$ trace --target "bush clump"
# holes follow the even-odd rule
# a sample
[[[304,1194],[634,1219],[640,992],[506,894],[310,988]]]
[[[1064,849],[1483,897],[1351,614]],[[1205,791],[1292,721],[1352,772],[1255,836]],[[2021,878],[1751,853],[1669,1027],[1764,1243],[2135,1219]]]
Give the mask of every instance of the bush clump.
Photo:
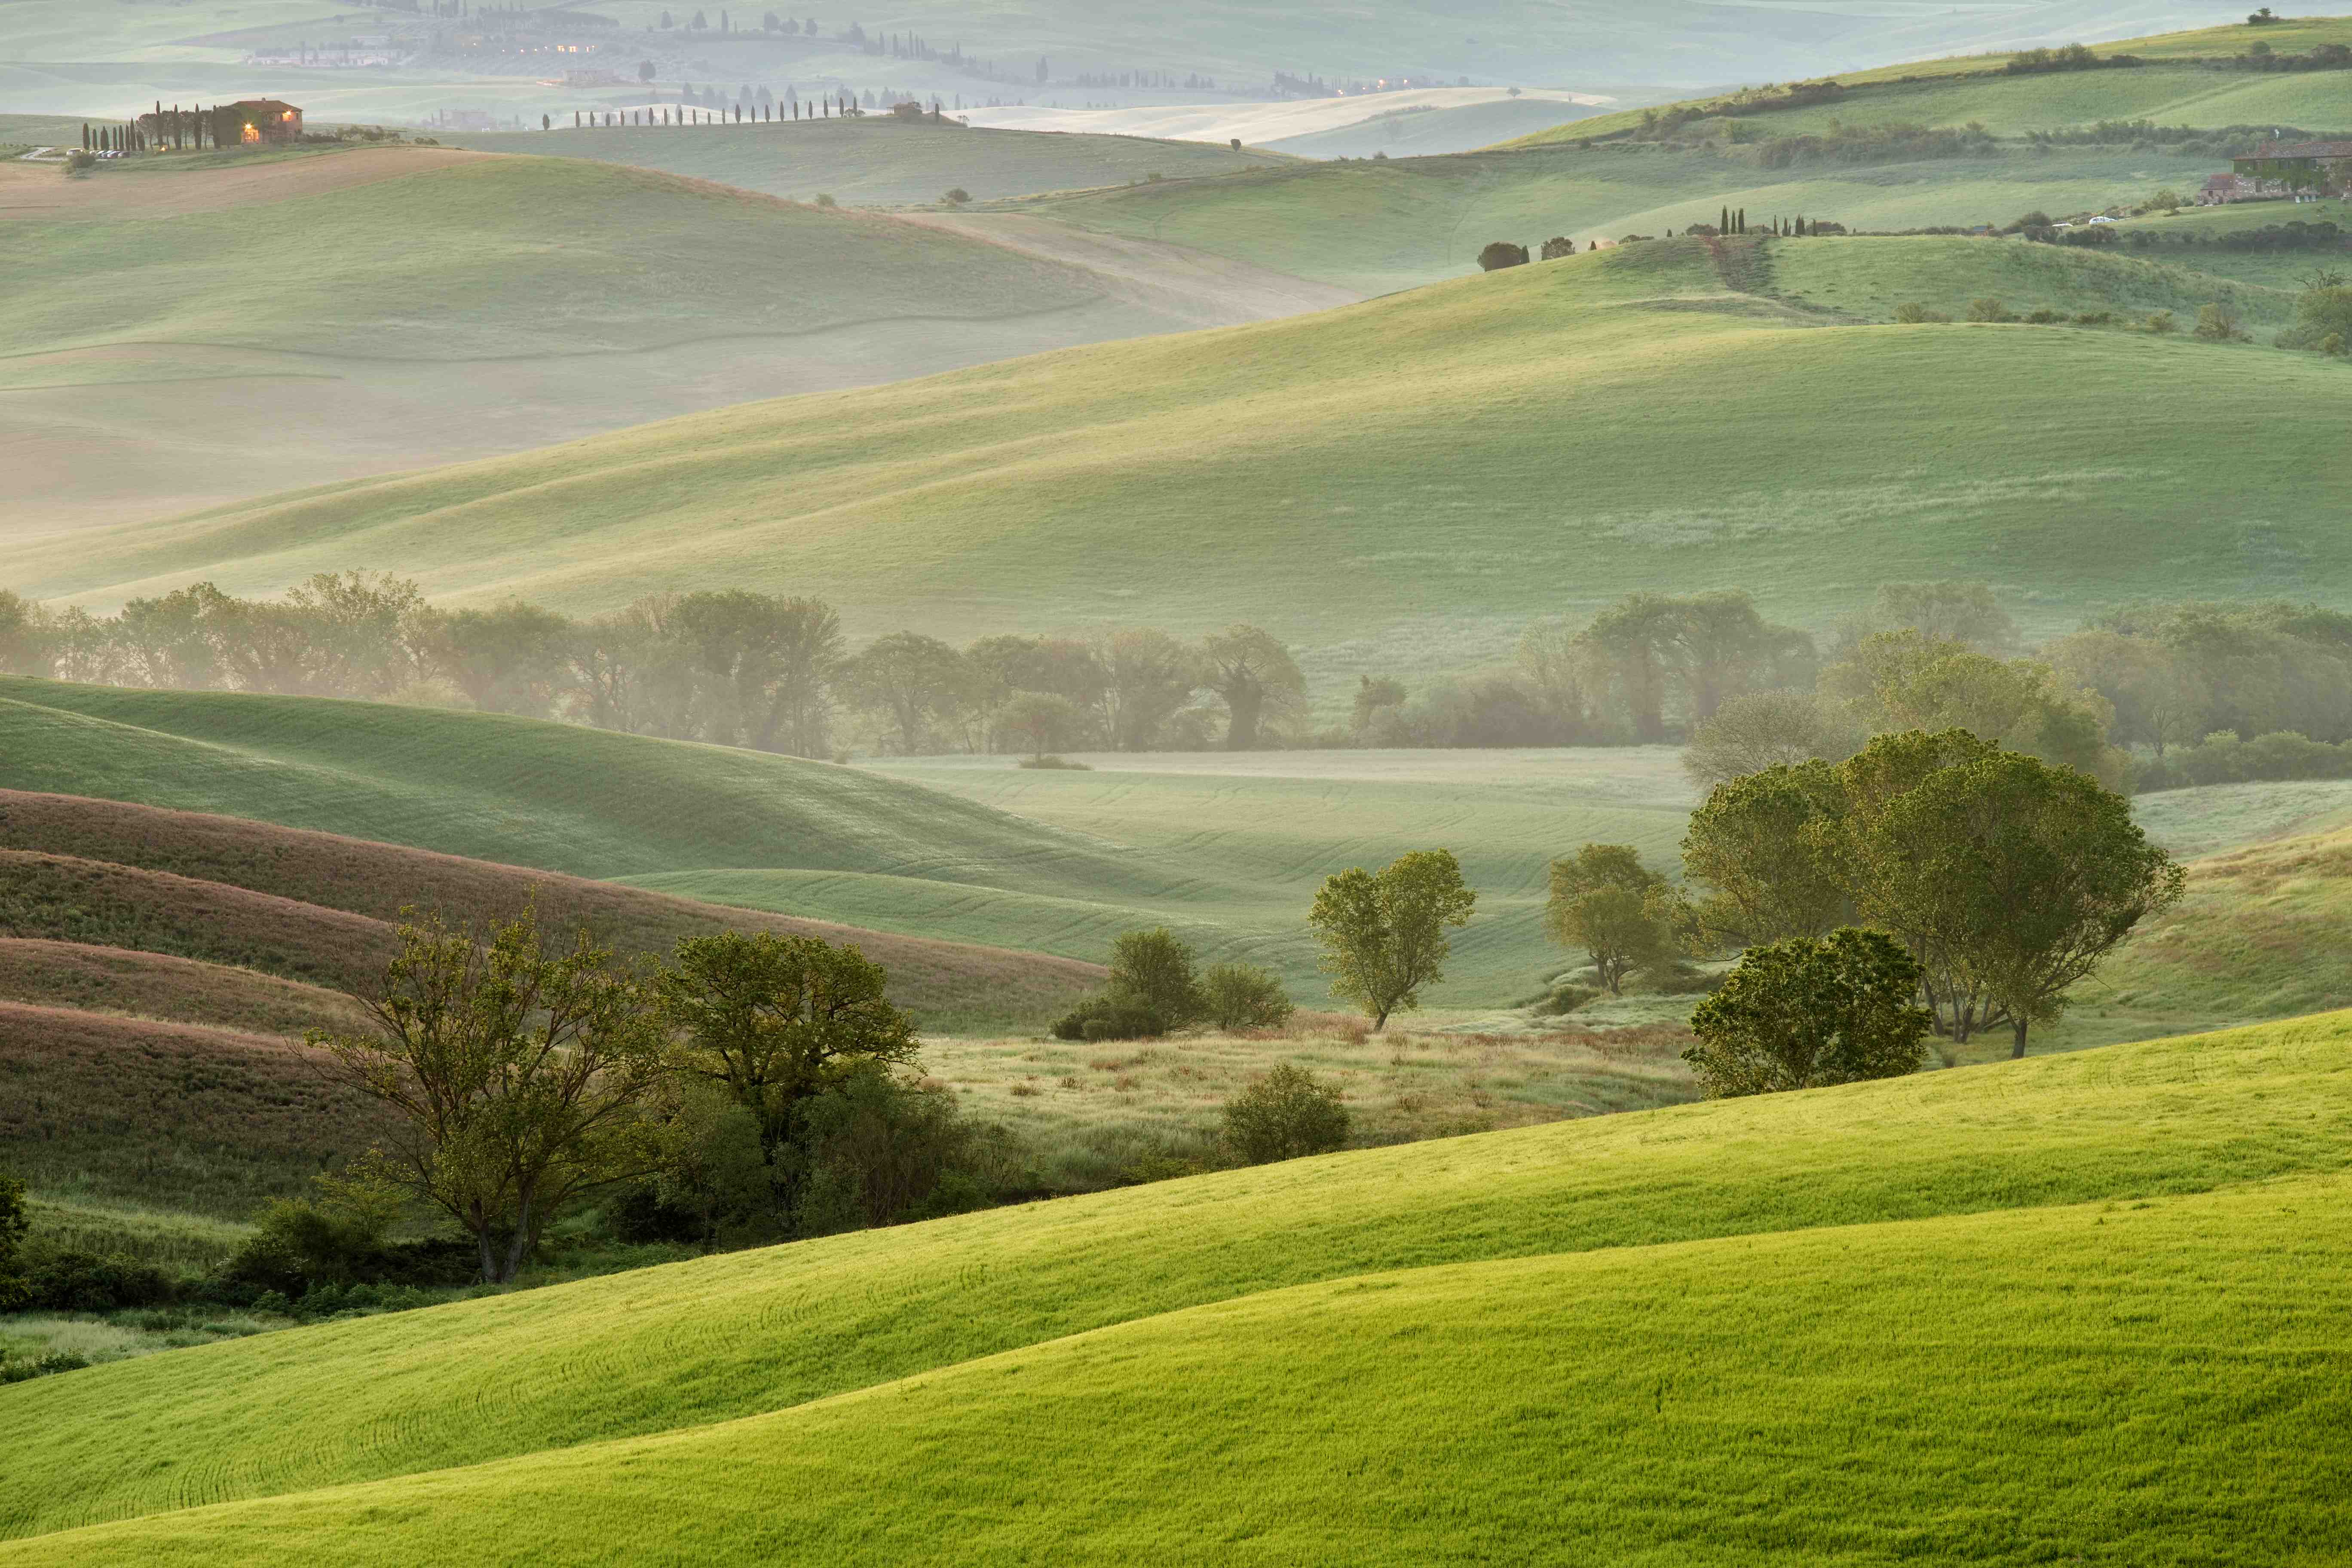
[[[1236,1155],[1248,1164],[1259,1164],[1339,1150],[1346,1144],[1352,1121],[1336,1089],[1319,1084],[1311,1074],[1291,1064],[1280,1064],[1227,1102],[1224,1108],[1225,1137]]]
[[[2018,319],[1999,299],[1987,297],[1973,299],[1969,307],[1968,321],[1979,323],[2014,323]]]
[[[1169,1021],[1132,997],[1100,994],[1084,999],[1052,1025],[1050,1032],[1055,1038],[1071,1041],[1091,1041],[1153,1038],[1170,1032]]]
[[[1224,963],[1212,966],[1202,975],[1200,987],[1207,1018],[1219,1028],[1227,1032],[1255,1028],[1278,1028],[1288,1021],[1295,1009],[1276,976],[1268,970],[1249,964]]]
[[[1920,302],[1907,301],[1895,306],[1893,321],[1901,324],[1922,324],[1948,322],[1951,318],[1948,315],[1932,310]]]

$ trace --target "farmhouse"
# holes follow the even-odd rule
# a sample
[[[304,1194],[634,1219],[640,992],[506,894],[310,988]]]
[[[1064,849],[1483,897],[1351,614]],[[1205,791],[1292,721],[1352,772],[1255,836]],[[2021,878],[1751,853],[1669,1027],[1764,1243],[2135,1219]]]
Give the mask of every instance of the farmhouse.
[[[2253,153],[2231,159],[2238,175],[2251,178],[2263,193],[2340,192],[2352,185],[2352,141],[2290,142],[2272,142],[2259,144]]]
[[[212,134],[215,146],[255,145],[298,141],[303,133],[302,111],[297,107],[276,100],[252,100],[218,107],[212,110]]]

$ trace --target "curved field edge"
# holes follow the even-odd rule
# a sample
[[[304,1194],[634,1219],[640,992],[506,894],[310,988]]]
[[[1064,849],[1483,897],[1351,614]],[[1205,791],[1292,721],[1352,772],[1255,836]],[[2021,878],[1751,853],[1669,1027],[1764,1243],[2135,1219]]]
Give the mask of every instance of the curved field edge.
[[[2352,1352],[2337,1331],[2352,1303],[2352,1256],[2326,1240],[2352,1218],[2352,1187],[2327,1176],[2224,1194],[1870,1226],[1377,1274],[1255,1295],[1039,1345],[773,1415],[466,1469],[131,1521],[0,1548],[0,1563],[389,1563],[432,1560],[460,1540],[471,1563],[1805,1563],[2123,1561],[2147,1564],[2316,1563],[2352,1548],[2339,1437],[2352,1411]]]
[[[270,1339],[173,1353],[0,1390],[0,1535],[23,1535],[192,1506],[431,1470],[762,1413],[1112,1324],[1298,1284],[1407,1268],[2212,1189],[2352,1165],[2352,1013],[1750,1101],[1721,1101],[1327,1157],[709,1258],[580,1284],[305,1331],[299,1356]]]

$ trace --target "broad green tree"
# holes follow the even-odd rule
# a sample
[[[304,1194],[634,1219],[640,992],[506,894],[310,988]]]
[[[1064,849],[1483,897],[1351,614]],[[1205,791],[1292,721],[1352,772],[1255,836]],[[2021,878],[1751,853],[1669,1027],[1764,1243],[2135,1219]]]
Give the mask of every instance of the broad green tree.
[[[1041,763],[1046,755],[1076,743],[1087,731],[1085,712],[1067,698],[1044,692],[1022,691],[1014,693],[999,712],[995,725],[1001,737]]]
[[[1819,939],[1803,937],[1748,949],[1717,991],[1695,1008],[1690,1026],[1696,1041],[1682,1054],[1711,1094],[1727,1097],[1780,1091],[1908,1074],[1920,1065],[1931,1016],[1913,1001],[1920,982],[1920,968],[1901,943],[1884,932],[1843,926]]]
[[[1304,710],[1305,680],[1286,647],[1268,632],[1239,624],[1206,637],[1202,649],[1205,671],[1203,683],[1223,701],[1229,717],[1225,750],[1251,750],[1260,744],[1262,730],[1267,720],[1291,717]]]
[[[877,639],[846,664],[845,686],[854,702],[882,716],[890,723],[900,753],[911,755],[923,750],[935,724],[953,719],[972,694],[974,673],[963,656],[944,641],[910,631],[900,631]]]
[[[473,931],[453,930],[435,919],[404,925],[380,992],[357,997],[376,1025],[372,1034],[313,1034],[359,1087],[400,1113],[390,1148],[373,1151],[366,1171],[446,1214],[475,1239],[485,1280],[508,1282],[531,1256],[546,1224],[580,1194],[653,1171],[658,1144],[646,1111],[672,1068],[668,1047],[641,984],[582,932],[565,948],[544,945],[533,914]]]
[[[1377,1033],[1394,1011],[1417,1008],[1419,987],[1440,981],[1450,946],[1445,931],[1467,924],[1477,896],[1464,884],[1458,862],[1449,850],[1408,852],[1376,874],[1358,867],[1326,879],[1307,919],[1323,950],[1322,967],[1331,977],[1334,995],[1364,1006]]]
[[[1588,843],[1575,856],[1558,858],[1550,866],[1546,922],[1549,934],[1563,946],[1586,952],[1601,982],[1612,995],[1621,994],[1624,976],[1633,971],[1657,967],[1676,956],[1677,949],[1669,918],[1666,879],[1643,866],[1633,846]]]
[[[832,945],[813,937],[731,933],[685,939],[656,981],[663,1015],[678,1036],[684,1069],[720,1087],[758,1120],[761,1154],[779,1208],[789,1217],[796,1213],[807,1176],[808,1107],[856,1071],[913,1062],[918,1047],[910,1018],[886,999],[886,973],[854,947]]]
[[[2128,802],[2080,773],[2004,750],[1938,770],[1890,802],[1857,842],[1871,911],[1907,941],[1964,1027],[1973,1002],[1982,1027],[2005,1022],[2012,1031],[2012,1058],[2024,1056],[2031,1024],[2053,1020],[2063,1013],[2064,994],[2144,920],[2179,900],[2185,874],[2132,820]]]
[[[1108,989],[1141,1004],[1170,1029],[1179,1029],[1201,1020],[1208,1009],[1195,968],[1193,950],[1164,927],[1123,932],[1113,941],[1108,969]]]
[[[1692,907],[1702,939],[1719,945],[1746,946],[1822,934],[1852,920],[1854,894],[1836,848],[1849,813],[1841,773],[1823,761],[1776,765],[1719,784],[1692,818],[1682,847],[1686,883],[1700,892]]]

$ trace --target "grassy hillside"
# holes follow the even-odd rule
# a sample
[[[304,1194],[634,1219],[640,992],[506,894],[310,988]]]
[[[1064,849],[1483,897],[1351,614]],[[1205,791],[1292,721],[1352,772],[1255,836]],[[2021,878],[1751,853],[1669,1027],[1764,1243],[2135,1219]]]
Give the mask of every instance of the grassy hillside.
[[[1351,124],[1265,142],[1267,150],[1316,159],[1423,156],[1472,151],[1603,112],[1602,107],[1546,98],[1521,99],[1382,114]]]
[[[138,1561],[162,1552],[399,1558],[420,1526],[467,1531],[489,1561],[585,1561],[648,1528],[719,1560],[751,1549],[731,1512],[702,1507],[707,1485],[771,1476],[782,1494],[749,1493],[781,1534],[829,1559],[911,1560],[952,1536],[960,1561],[1003,1562],[1050,1536],[1061,1555],[1158,1560],[1211,1528],[1176,1498],[1217,1502],[1246,1561],[1288,1560],[1303,1549],[1275,1516],[1361,1468],[1380,1481],[1385,1552],[1442,1561],[1463,1529],[1557,1532],[1560,1491],[1638,1462],[1648,1480],[1604,1487],[1615,1545],[1664,1561],[1826,1560],[2015,1555],[2018,1542],[2092,1557],[2126,1531],[2137,1560],[2214,1561],[2211,1552],[2159,1552],[2238,1529],[2232,1561],[2289,1561],[2323,1540],[2302,1453],[2339,1414],[2341,1348],[2318,1327],[2344,1292],[2342,1249],[2315,1244],[2343,1221],[2350,1019],[2339,1016],[2256,1030],[1336,1156],[758,1252],[306,1332],[150,1359],[0,1390],[0,1459],[23,1484],[0,1503],[0,1528],[16,1536],[160,1513],[100,1534],[22,1542],[0,1562]],[[858,1457],[919,1505],[876,1510],[815,1453]],[[403,1476],[415,1483],[173,1518],[166,1510]],[[541,1485],[635,1504],[627,1522],[584,1500],[568,1513],[531,1505]],[[795,1495],[867,1522],[855,1542],[795,1510]],[[495,1497],[531,1525],[528,1546],[478,1512]],[[1364,1435],[1416,1432],[1411,1467]],[[1790,1464],[1825,1478],[1797,1499],[1782,1489]],[[1084,1456],[1046,1430],[1087,1436]],[[2119,1469],[2147,1483],[2116,1499]]]
[[[401,904],[425,901],[464,914],[507,911],[535,890],[551,918],[584,921],[626,948],[663,951],[681,936],[721,926],[806,931],[863,943],[899,978],[898,998],[933,1027],[1001,1026],[1053,1010],[1094,978],[1087,965],[956,943],[911,941],[810,921],[728,915],[671,899],[554,879],[763,863],[978,882],[1012,875],[1056,890],[1088,882],[1133,898],[1165,873],[1125,868],[1117,851],[921,790],[816,763],[529,721],[302,700],[254,699],[0,681],[0,790],[90,794],[109,800],[254,819],[236,823],[10,796],[9,843],[61,846],[93,858],[9,849],[10,860],[57,866],[55,897],[25,893],[26,935],[149,948],[303,977],[371,969]],[[151,894],[102,900],[62,890],[76,875]],[[331,961],[317,933],[351,928]],[[428,857],[386,847],[400,843],[445,852]],[[169,870],[101,864],[112,857]],[[316,830],[276,834],[253,823]]]
[[[364,1016],[346,994],[247,969],[178,956],[101,944],[35,938],[0,937],[0,1000],[213,1026],[296,1038],[310,1029],[351,1027]]]
[[[374,974],[388,936],[378,922],[397,922],[411,907],[435,910],[455,922],[509,917],[529,902],[551,928],[585,927],[619,951],[666,955],[683,938],[727,930],[780,931],[856,943],[892,973],[892,996],[930,1026],[1030,1021],[1056,1006],[1094,977],[1089,967],[991,948],[906,938],[833,922],[729,910],[574,877],[248,820],[62,795],[0,792],[0,843],[49,852],[24,859],[66,858],[148,889],[132,919],[110,921],[85,897],[56,933],[219,960],[206,943],[223,941],[224,922],[192,919],[159,890],[168,886],[269,910],[293,900],[326,931],[357,920],[366,977]],[[289,940],[274,945],[257,938],[256,921],[243,922],[238,941],[260,944],[227,960],[284,973],[320,962],[297,921]],[[107,735],[62,760],[105,772]],[[32,922],[60,906],[54,903],[26,910]]]
[[[219,1220],[246,1219],[263,1198],[300,1194],[331,1160],[347,1159],[385,1136],[387,1111],[324,1068],[322,1055],[271,1035],[0,1001],[0,1152],[8,1166],[44,1201],[98,1206],[119,1225],[122,1204],[167,1204],[177,1213]]]
[[[316,570],[394,562],[439,596],[483,601],[512,593],[580,609],[612,605],[650,590],[734,583],[826,595],[862,634],[916,625],[945,637],[1143,622],[1194,632],[1240,618],[1270,627],[1344,678],[1359,668],[1418,676],[1507,646],[1531,618],[1583,612],[1629,589],[1745,585],[1779,617],[1823,625],[1887,580],[1984,576],[2024,605],[2032,630],[2192,581],[2217,597],[2310,593],[2341,578],[2347,542],[2326,522],[2347,379],[2320,357],[2104,330],[1871,324],[1875,300],[1937,288],[1949,300],[1999,293],[2013,310],[2099,302],[2127,312],[2161,300],[2183,312],[2237,287],[2120,257],[2084,266],[2003,243],[1932,238],[1735,244],[1717,260],[1696,240],[1633,247],[1465,279],[1314,317],[1043,356],[890,388],[751,405],[543,452],[82,536],[23,554],[19,589],[102,599],[207,576],[234,591],[276,588]],[[2268,456],[2252,468],[2212,458],[2254,443]]]
[[[1410,287],[1469,272],[1481,246],[1496,237],[1533,246],[1557,234],[1584,244],[1717,223],[1722,207],[1746,208],[1752,220],[1803,215],[1871,231],[2007,223],[2036,207],[2059,215],[2141,202],[2166,185],[2189,195],[2219,166],[2211,157],[2167,148],[2137,152],[2120,146],[2060,147],[2039,155],[2011,145],[1977,157],[1849,165],[1818,162],[1769,170],[1726,150],[1606,143],[1339,164],[1170,186],[1088,194],[1021,204],[1019,207],[1098,232],[1171,242],[1369,292]],[[2238,255],[2200,251],[2183,266],[2221,266],[2237,278]]]
[[[2102,56],[2133,54],[2154,64],[2135,68],[2007,74],[2008,50],[1926,59],[1890,51],[1899,64],[1825,71],[1848,89],[1832,104],[1752,116],[1768,135],[1822,130],[1833,118],[1851,125],[1894,121],[1956,125],[1977,121],[2001,136],[2107,120],[2147,119],[2167,125],[2216,127],[2278,123],[2336,127],[2346,110],[2342,77],[2332,72],[2262,72],[2201,69],[2189,62],[2229,59],[2260,44],[2281,55],[2305,53],[2319,44],[2352,44],[2352,16],[2288,17],[2261,27],[2237,24],[2103,42],[2095,52]],[[1510,144],[1525,146],[1622,132],[1644,122],[1637,108],[1535,132]],[[1725,100],[1710,96],[1684,101],[1714,111]],[[2070,35],[2069,41],[2090,40],[2088,32]]]
[[[341,917],[370,932],[410,900],[465,910],[504,910],[534,887],[551,918],[585,920],[626,945],[658,951],[722,919],[745,926],[814,930],[860,942],[900,979],[900,997],[933,1028],[997,1028],[1033,1022],[1088,983],[1118,931],[1168,923],[1219,955],[1246,954],[1279,966],[1303,1001],[1324,992],[1301,921],[1322,875],[1437,842],[1454,847],[1486,901],[1434,1002],[1497,1006],[1532,991],[1555,958],[1537,923],[1546,858],[1587,838],[1636,842],[1663,860],[1680,832],[1682,789],[1670,752],[1651,752],[1631,777],[1622,758],[1570,753],[1500,780],[1491,762],[1423,784],[1381,778],[1243,781],[1192,773],[1171,758],[1157,775],[1027,773],[997,757],[983,770],[908,770],[901,776],[526,721],[306,700],[146,692],[0,679],[0,789],[65,792],[320,831],[283,835],[237,822],[7,796],[9,843],[152,869],[108,868],[116,879],[184,879],[214,899],[278,908],[283,893],[357,911]],[[16,933],[142,945],[126,937],[165,918],[157,912],[70,931],[47,925]],[[215,928],[194,921],[166,951],[249,963],[209,948]],[[626,879],[636,892],[511,869]],[[665,893],[774,912],[730,916]],[[402,853],[386,844],[406,844],[475,859]]]
[[[58,536],[88,521],[153,517],[264,491],[525,448],[646,420],[787,393],[862,385],[1046,349],[1270,314],[1237,298],[1223,314],[1089,269],[943,228],[806,205],[651,171],[571,159],[501,158],[416,149],[372,149],[272,159],[174,157],[104,168],[76,183],[53,165],[0,164],[0,209],[20,207],[0,261],[0,426],[26,480],[0,496],[0,530]]]
[[[2220,852],[2190,863],[2188,898],[2134,938],[2084,990],[2086,1001],[2108,1018],[2143,1028],[2278,1016],[2352,1004],[2352,830],[2339,827]]]
[[[788,204],[656,174],[578,161],[494,160],[462,164],[340,192],[173,219],[15,227],[0,279],[0,325],[16,353],[158,341],[409,359],[471,359],[646,348],[749,331],[786,338],[894,316],[993,317],[1072,308],[1093,299],[1076,278],[1031,258],[940,232]],[[109,173],[108,179],[203,178]]]
[[[1234,152],[1222,143],[899,123],[884,115],[861,119],[741,125],[681,131],[637,128],[496,134],[450,132],[436,138],[452,146],[632,164],[809,203],[821,192],[856,205],[937,203],[950,188],[963,188],[976,201],[1279,166],[1288,160],[1263,151]]]

